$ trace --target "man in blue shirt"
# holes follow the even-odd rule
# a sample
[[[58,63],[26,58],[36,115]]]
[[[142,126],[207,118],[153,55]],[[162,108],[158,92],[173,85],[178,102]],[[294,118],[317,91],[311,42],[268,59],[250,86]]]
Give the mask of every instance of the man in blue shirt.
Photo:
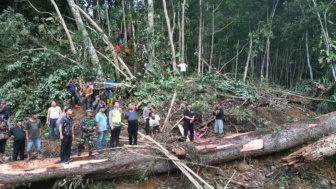
[[[112,89],[111,85],[107,85],[106,92],[107,90],[108,96],[108,100],[107,101],[108,103],[112,103],[113,101],[111,99],[113,96],[113,87]],[[106,82],[109,83],[114,83],[113,79],[112,81],[110,77],[111,76],[107,76],[107,78]]]
[[[76,107],[74,108],[79,108],[80,106],[80,100],[77,94],[76,85],[75,80],[73,78],[69,78],[68,83],[67,81],[66,87],[67,91],[71,94],[72,98],[71,96],[71,102],[72,106]],[[73,103],[73,99],[74,97],[74,101]]]
[[[97,149],[99,152],[100,153],[102,148],[103,148],[106,138],[107,128],[107,117],[105,113],[105,107],[101,106],[99,110],[99,114],[98,112],[95,117],[97,126],[98,128],[98,132],[97,145]]]

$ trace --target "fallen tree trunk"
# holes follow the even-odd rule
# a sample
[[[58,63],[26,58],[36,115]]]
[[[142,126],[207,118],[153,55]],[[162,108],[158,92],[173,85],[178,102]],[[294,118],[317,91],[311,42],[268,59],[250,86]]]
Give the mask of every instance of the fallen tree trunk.
[[[332,134],[332,135],[327,136],[305,147],[304,147],[297,151],[283,158],[282,159],[283,164],[289,166],[300,167],[304,165],[308,162],[312,162],[322,160],[325,158],[330,157],[336,154],[336,134]]]
[[[59,178],[72,177],[78,175],[95,180],[108,179],[133,175],[143,175],[149,173],[164,173],[169,171],[176,170],[176,166],[156,149],[155,148],[121,148],[111,152],[109,151],[97,156],[95,160],[90,160],[72,156],[76,160],[67,165],[61,164],[55,164],[60,158],[45,159],[44,161],[36,160],[26,163],[22,161],[18,162],[13,162],[0,165],[0,183],[5,184],[16,184],[29,183],[48,180],[53,180]],[[210,138],[198,141],[195,145],[203,159],[203,163],[210,165],[217,164],[247,157],[252,157],[270,154],[284,150],[319,139],[322,136],[336,131],[336,111],[316,118],[307,122],[299,122],[283,125],[280,130],[273,132],[269,131],[267,132],[257,131],[230,135],[220,139],[216,138]]]

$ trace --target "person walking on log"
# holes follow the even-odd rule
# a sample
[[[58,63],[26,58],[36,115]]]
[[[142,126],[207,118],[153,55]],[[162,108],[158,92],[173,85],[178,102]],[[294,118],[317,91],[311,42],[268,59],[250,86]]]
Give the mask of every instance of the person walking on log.
[[[95,117],[98,131],[97,145],[97,149],[100,154],[103,148],[105,143],[107,131],[107,117],[105,113],[105,107],[103,106],[104,107],[100,107],[99,112],[97,113]]]
[[[194,140],[194,123],[195,115],[193,111],[191,109],[191,104],[189,103],[187,103],[186,108],[183,113],[184,117],[184,140],[187,140],[188,132],[189,130],[190,132],[190,141],[193,142]]]
[[[81,155],[82,150],[84,150],[84,144],[87,139],[88,142],[89,158],[92,158],[92,152],[94,145],[94,141],[93,143],[94,137],[94,131],[98,130],[97,129],[94,117],[93,116],[93,111],[90,109],[89,108],[86,112],[87,115],[83,117],[80,121],[81,138],[78,144],[78,156],[82,156]]]
[[[54,101],[51,102],[51,107],[49,108],[47,112],[47,116],[46,125],[48,125],[50,129],[50,134],[52,142],[53,141],[57,139],[55,138],[59,139],[59,130],[57,125],[56,124],[57,120],[62,112],[60,107],[56,105],[56,102]],[[55,128],[56,130],[56,138],[55,135]]]
[[[3,158],[5,151],[7,139],[7,135],[8,127],[6,120],[4,118],[0,118],[0,163],[3,163]]]
[[[217,101],[216,106],[216,107],[213,111],[213,115],[215,115],[215,123],[214,132],[216,136],[221,137],[222,137],[223,133],[223,119],[224,113],[222,108],[222,104],[221,101]]]
[[[116,147],[120,147],[119,140],[120,130],[121,132],[122,118],[123,114],[122,110],[119,106],[119,102],[117,101],[116,101],[113,103],[114,107],[113,109],[112,107],[109,113],[109,123],[111,130],[110,147],[112,148]]]
[[[65,110],[66,116],[64,116],[59,126],[60,135],[61,143],[61,149],[60,153],[61,163],[68,163],[69,161],[73,161],[70,158],[71,151],[72,141],[74,138],[74,133],[73,120],[71,116],[72,114],[72,109],[68,108],[66,109]]]
[[[155,115],[154,112],[150,112],[149,115],[149,122],[151,133],[152,138],[156,138],[159,134],[160,132],[161,134],[161,129],[162,123],[160,118],[159,115]]]
[[[124,123],[126,126],[128,122],[128,129],[129,141],[129,145],[137,145],[137,141],[138,123],[138,118],[137,111],[139,107],[140,107],[144,100],[140,101],[135,108],[132,103],[128,103],[127,106],[128,110],[125,113],[125,118]]]
[[[37,154],[37,159],[43,159],[40,157],[41,145],[41,140],[40,138],[42,133],[41,128],[41,122],[38,118],[37,112],[36,111],[32,111],[31,113],[31,117],[27,122],[25,126],[25,130],[27,143],[27,157],[26,162],[29,162],[31,158],[32,145],[33,146],[34,144]]]
[[[91,109],[91,99],[92,101],[91,95],[93,94],[93,90],[90,86],[90,82],[88,81],[87,80],[85,86],[82,87],[80,91],[82,97],[84,97],[84,102],[83,100],[84,106],[85,111],[89,109]]]
[[[17,161],[18,155],[20,155],[20,160],[24,160],[25,141],[26,136],[25,135],[25,131],[23,126],[22,125],[22,120],[17,120],[16,125],[16,126],[10,128],[10,129],[8,132],[8,137],[12,139],[13,139],[14,143],[13,144],[13,148],[12,159],[13,161]]]
[[[149,120],[150,118],[149,113],[154,112],[156,111],[152,108],[151,104],[152,103],[148,101],[147,104],[147,105],[143,110],[143,117],[145,125],[145,129],[146,135],[149,135],[150,133],[150,129]]]
[[[72,79],[74,78],[69,78],[67,84],[66,83],[66,88],[68,92],[71,96],[70,99],[71,97],[71,105],[75,107],[75,108],[79,108],[80,106],[80,100],[78,96],[76,88],[77,88],[76,85],[76,80]],[[74,102],[73,100],[74,97]]]

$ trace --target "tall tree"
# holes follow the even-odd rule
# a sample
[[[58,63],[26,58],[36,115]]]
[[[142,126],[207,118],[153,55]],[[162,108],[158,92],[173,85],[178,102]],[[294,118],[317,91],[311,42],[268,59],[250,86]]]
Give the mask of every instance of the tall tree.
[[[84,42],[85,49],[87,49],[93,66],[97,68],[97,74],[99,75],[103,75],[103,72],[95,49],[89,36],[85,26],[79,12],[74,0],[67,0],[68,3],[75,20],[78,30],[81,34],[83,39],[83,44]]]
[[[172,30],[170,25],[170,21],[167,10],[166,2],[167,1],[163,0],[163,8],[166,20],[167,27],[168,33],[168,35],[170,42],[172,58],[173,70],[176,70],[176,60],[175,49],[173,39]]]
[[[199,28],[198,45],[198,74],[202,73],[201,72],[201,63],[202,47],[202,0],[199,0],[199,7],[200,5],[199,14]]]
[[[184,62],[185,60],[184,61],[185,49],[185,33],[184,35],[185,29],[185,12],[186,0],[183,0],[182,7],[181,25],[181,32],[180,30],[181,36],[180,34],[181,38],[180,37],[181,41],[181,47],[180,51],[181,49],[180,58],[181,56],[180,60]]]
[[[149,0],[147,1],[148,7],[148,26],[150,34],[149,44],[150,50],[149,61],[150,63],[153,62],[155,56],[154,39],[154,7],[153,0]]]

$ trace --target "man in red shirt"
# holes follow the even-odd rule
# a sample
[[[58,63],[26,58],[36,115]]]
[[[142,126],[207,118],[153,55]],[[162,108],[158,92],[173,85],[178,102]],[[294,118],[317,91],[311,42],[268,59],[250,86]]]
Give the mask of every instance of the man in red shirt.
[[[121,52],[120,49],[119,43],[117,43],[115,47],[117,53],[120,53]]]

